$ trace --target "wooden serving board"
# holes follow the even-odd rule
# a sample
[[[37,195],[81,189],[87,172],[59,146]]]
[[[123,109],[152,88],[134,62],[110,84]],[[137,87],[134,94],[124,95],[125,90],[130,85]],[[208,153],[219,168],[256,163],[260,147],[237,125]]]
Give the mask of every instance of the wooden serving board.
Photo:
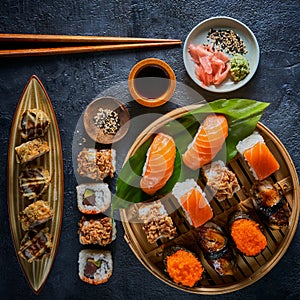
[[[161,199],[177,229],[178,236],[171,241],[160,239],[154,244],[149,244],[142,229],[142,225],[137,219],[137,211],[140,204],[132,204],[128,208],[119,210],[125,233],[125,239],[135,255],[146,268],[155,276],[170,286],[192,293],[201,294],[221,294],[236,291],[252,284],[268,273],[278,262],[287,250],[293,238],[297,227],[299,216],[299,183],[296,171],[288,152],[278,138],[263,124],[259,123],[256,128],[264,138],[266,143],[280,164],[280,169],[271,176],[271,180],[275,183],[277,187],[282,189],[292,212],[289,227],[283,230],[272,230],[266,227],[264,228],[268,243],[267,248],[259,255],[255,257],[247,257],[236,253],[237,271],[234,276],[220,276],[209,266],[196,243],[196,237],[193,229],[184,218],[181,212],[174,205],[175,201],[170,194]],[[206,271],[206,275],[200,282],[199,286],[191,288],[178,285],[171,281],[165,273],[162,261],[163,249],[172,245],[180,245],[188,247],[199,254]],[[248,167],[240,157],[236,157],[228,163],[228,167],[235,173],[242,188],[231,199],[221,202],[213,198],[210,203],[214,212],[214,221],[226,228],[228,214],[240,206],[245,210],[254,210],[245,192],[252,186],[254,179]],[[179,118],[188,111],[200,106],[194,105],[172,111],[157,120],[144,130],[135,141],[129,151],[125,160],[126,162],[148,138],[155,132],[159,132],[160,127],[172,120]],[[205,182],[201,180],[200,185],[204,188]]]
[[[60,135],[56,118],[51,102],[41,82],[38,77],[33,75],[28,82],[21,96],[17,106],[11,128],[8,155],[8,168],[7,173],[8,195],[8,203],[10,223],[12,236],[17,256],[22,270],[32,290],[37,294],[41,291],[48,277],[55,258],[59,241],[62,222],[64,193],[63,163],[61,142]],[[26,205],[24,200],[19,191],[19,176],[22,166],[16,160],[15,147],[21,144],[21,137],[18,128],[22,115],[25,110],[35,108],[40,109],[48,115],[51,123],[44,139],[47,140],[50,148],[50,152],[35,160],[35,165],[43,167],[49,171],[51,178],[51,182],[49,187],[41,197],[44,200],[48,200],[53,212],[53,218],[46,225],[53,237],[52,243],[53,245],[50,255],[41,260],[30,263],[19,257],[18,252],[20,247],[20,243],[25,233],[22,229],[20,221],[18,219],[19,212],[23,210]]]

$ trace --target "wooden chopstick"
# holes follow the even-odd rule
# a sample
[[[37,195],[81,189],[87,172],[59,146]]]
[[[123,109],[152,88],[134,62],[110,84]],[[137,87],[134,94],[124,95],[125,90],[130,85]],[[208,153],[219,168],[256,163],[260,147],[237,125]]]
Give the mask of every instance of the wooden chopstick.
[[[117,50],[136,49],[140,48],[153,47],[162,47],[167,46],[178,45],[182,43],[179,39],[174,41],[158,42],[135,43],[119,44],[97,45],[87,45],[79,46],[48,48],[43,48],[21,49],[12,49],[0,50],[0,57],[12,57],[33,56],[53,55],[64,54],[80,53],[95,52]]]
[[[171,39],[146,38],[124,37],[116,37],[94,36],[85,36],[77,35],[79,36],[63,35],[55,35],[33,34],[14,34],[0,33],[0,42],[14,42],[12,43],[21,42],[36,42],[43,43],[41,42],[56,43],[115,43],[142,43],[165,42],[178,42],[181,40]]]

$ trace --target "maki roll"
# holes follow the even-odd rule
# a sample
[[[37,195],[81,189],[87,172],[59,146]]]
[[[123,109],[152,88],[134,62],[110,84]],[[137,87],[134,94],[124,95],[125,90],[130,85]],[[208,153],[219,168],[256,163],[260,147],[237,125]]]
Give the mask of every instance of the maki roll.
[[[21,121],[19,125],[19,129],[21,136],[24,140],[30,140],[35,139],[35,138],[44,136],[47,131],[50,124],[51,123],[49,118],[47,114],[43,111],[39,109],[30,109],[23,112],[22,116]]]
[[[99,149],[101,150],[90,148],[84,148],[78,155],[77,159],[78,165],[78,172],[82,177],[86,177],[95,180],[102,180],[107,177],[113,178],[116,166],[116,151],[113,149]]]
[[[53,217],[53,212],[50,207],[49,202],[41,200],[38,200],[27,206],[24,210],[19,213],[19,219],[21,223],[22,227],[24,231],[31,229],[38,225],[45,223]]]
[[[85,214],[96,214],[104,212],[110,207],[111,201],[111,194],[107,183],[89,183],[87,184],[81,184],[76,187],[77,195],[77,203],[79,211]]]
[[[24,163],[32,161],[50,151],[49,150],[48,142],[40,139],[39,138],[23,143],[15,148],[15,149],[17,156],[17,161],[23,164]]]
[[[107,282],[111,276],[113,271],[113,264],[111,252],[107,250],[93,250],[85,249],[80,251],[78,263],[79,263],[79,276],[81,280],[90,284],[98,285]]]
[[[200,260],[194,253],[182,247],[178,246],[174,246],[165,250],[164,255],[164,260],[165,270],[171,279],[177,284],[189,287],[194,287],[202,278],[204,271],[204,269]]]
[[[20,191],[23,197],[28,199],[31,200],[39,197],[40,195],[46,191],[51,181],[51,177],[48,170],[45,169],[41,167],[35,167],[31,168],[27,168],[23,170],[20,174],[19,179],[19,185]]]
[[[27,231],[22,240],[20,244],[20,248],[18,252],[19,256],[26,260],[28,263],[32,263],[34,261],[40,260],[50,254],[50,252],[52,248],[52,236],[49,232],[49,228],[47,227],[39,231],[38,231],[34,229],[34,230]]]
[[[214,196],[217,200],[221,201],[232,198],[234,193],[241,189],[240,188],[238,181],[235,174],[227,168],[224,162],[219,160],[206,165],[202,168],[204,176],[206,180],[207,185],[214,194]]]
[[[262,252],[267,246],[267,241],[266,237],[263,232],[262,227],[247,214],[241,211],[233,212],[232,218],[231,216],[229,224],[230,233],[231,237],[234,242],[236,247],[243,255],[248,256],[256,256]]]
[[[233,275],[235,271],[235,264],[234,257],[229,245],[228,239],[223,230],[216,224],[212,222],[208,222],[202,226],[197,229],[198,243],[200,247],[204,254],[205,259],[207,260],[209,264],[218,274],[222,276],[227,275]]]
[[[139,219],[143,222],[142,228],[146,236],[149,243],[154,244],[158,239],[163,238],[173,239],[177,234],[175,226],[173,224],[172,218],[169,216],[166,210],[161,201],[157,200],[149,204],[142,204],[138,211],[138,215]]]
[[[179,204],[182,208],[184,212],[186,218],[190,224],[196,228],[204,224],[213,217],[213,212],[207,199],[205,194],[202,190],[200,186],[198,185],[194,179],[188,179],[185,181],[176,183],[173,189],[172,194],[177,200]]]
[[[263,137],[259,133],[255,131],[255,132],[238,143],[236,147],[238,151],[245,160],[250,168],[253,175],[256,180],[263,180],[265,179],[276,171],[279,170],[280,166],[276,159],[268,147],[265,143]]]
[[[88,220],[83,216],[79,223],[79,231],[78,229],[79,239],[80,243],[84,245],[93,244],[103,246],[110,244],[116,237],[116,231],[115,224],[111,218],[107,217],[96,219],[92,219]]]
[[[289,226],[289,218],[291,214],[286,198],[278,191],[270,181],[265,180],[261,182],[256,182],[252,187],[250,191],[253,204],[256,209],[264,222],[265,222],[267,226],[273,229],[280,229]]]

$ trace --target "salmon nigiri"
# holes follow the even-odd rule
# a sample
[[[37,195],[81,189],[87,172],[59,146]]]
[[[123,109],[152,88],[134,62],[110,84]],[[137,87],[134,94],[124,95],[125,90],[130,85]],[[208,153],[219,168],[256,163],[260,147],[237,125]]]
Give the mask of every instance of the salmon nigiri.
[[[173,174],[175,157],[176,157],[176,150],[175,143],[172,137],[166,134],[162,133],[158,133],[154,139],[151,145],[148,150],[147,155],[147,159],[145,163],[141,181],[140,182],[140,186],[143,191],[148,194],[152,195],[162,188]]]
[[[263,180],[272,174],[280,168],[280,166],[276,159],[268,147],[265,143],[263,137],[259,133],[255,131],[255,132],[243,140],[239,142],[236,148],[246,161],[248,164],[253,175],[256,180]]]
[[[205,223],[213,217],[213,212],[210,206],[205,194],[202,190],[200,186],[198,185],[194,179],[187,179],[186,181],[177,183],[176,184],[173,189],[173,194],[184,211],[185,215],[190,224],[197,228]]]
[[[185,164],[187,166],[193,170],[199,169],[204,165],[212,161],[212,160],[217,154],[221,149],[228,135],[228,125],[227,120],[224,115],[219,115],[211,114],[206,117],[204,121],[200,127],[194,139],[182,157]]]

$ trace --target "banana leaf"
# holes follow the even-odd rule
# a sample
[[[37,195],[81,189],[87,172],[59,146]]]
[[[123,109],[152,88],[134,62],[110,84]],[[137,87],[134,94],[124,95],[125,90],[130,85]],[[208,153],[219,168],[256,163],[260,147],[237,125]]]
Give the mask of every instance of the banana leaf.
[[[177,148],[174,170],[173,174],[164,187],[153,196],[146,195],[139,187],[139,184],[146,159],[147,152],[153,140],[154,136],[150,137],[125,164],[119,174],[116,186],[116,193],[113,198],[112,209],[125,208],[132,203],[137,203],[169,193],[177,181],[190,176],[197,176],[196,172],[190,170],[181,164],[181,154],[184,153],[190,143],[197,132],[200,125],[203,120],[208,113],[216,113],[225,115],[227,119],[229,131],[226,143],[220,152],[225,151],[227,162],[233,158],[237,153],[236,146],[238,142],[248,136],[253,132],[265,109],[268,107],[269,103],[259,102],[254,100],[234,98],[235,99],[222,99],[213,101],[193,110],[188,112],[178,119],[169,122],[160,128],[160,131],[169,134],[174,138]]]

